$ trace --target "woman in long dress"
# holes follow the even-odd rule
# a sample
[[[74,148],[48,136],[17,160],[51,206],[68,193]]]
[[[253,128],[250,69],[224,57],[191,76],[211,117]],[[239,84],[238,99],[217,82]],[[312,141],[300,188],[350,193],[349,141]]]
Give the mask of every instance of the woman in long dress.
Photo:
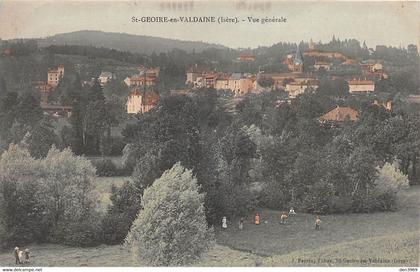
[[[227,229],[227,218],[224,216],[222,219],[222,229]]]
[[[241,217],[239,223],[239,229],[242,230],[243,228],[244,219],[245,218]]]

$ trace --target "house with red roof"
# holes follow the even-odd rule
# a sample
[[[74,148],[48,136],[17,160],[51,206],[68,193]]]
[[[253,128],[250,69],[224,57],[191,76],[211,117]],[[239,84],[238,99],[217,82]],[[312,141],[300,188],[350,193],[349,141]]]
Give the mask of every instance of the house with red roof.
[[[137,88],[134,88],[130,94],[127,100],[126,107],[127,105],[127,113],[132,114],[144,113],[149,111],[156,106],[160,98],[159,94],[157,92],[149,90],[146,91],[142,91]]]
[[[336,108],[319,117],[319,121],[323,123],[326,122],[336,122],[353,121],[357,121],[359,117],[359,112],[356,110],[350,107],[343,107],[337,106]]]

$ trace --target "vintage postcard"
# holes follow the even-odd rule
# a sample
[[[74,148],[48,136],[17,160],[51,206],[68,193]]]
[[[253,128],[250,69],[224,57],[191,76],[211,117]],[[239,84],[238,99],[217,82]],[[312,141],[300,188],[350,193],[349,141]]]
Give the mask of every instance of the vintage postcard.
[[[226,269],[239,266],[252,271],[273,267],[281,271],[293,267],[299,271],[322,271],[327,268],[411,272],[418,271],[420,228],[420,1],[280,1],[258,0],[206,1],[191,0],[131,1],[32,1],[2,0],[0,6],[0,271],[58,271],[95,268],[130,271],[152,267],[178,267]]]

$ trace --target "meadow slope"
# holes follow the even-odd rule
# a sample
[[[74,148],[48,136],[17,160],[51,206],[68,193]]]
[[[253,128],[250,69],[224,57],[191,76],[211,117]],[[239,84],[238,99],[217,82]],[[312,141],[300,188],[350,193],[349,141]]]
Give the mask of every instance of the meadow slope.
[[[321,217],[323,222],[320,231],[314,231],[313,226],[314,216],[309,214],[300,214],[291,218],[286,225],[281,225],[279,221],[280,211],[262,210],[262,225],[258,226],[252,224],[250,214],[242,231],[237,230],[236,220],[230,220],[229,229],[223,232],[216,230],[216,246],[205,254],[194,266],[398,266],[419,266],[419,244],[420,230],[419,226],[420,186],[414,186],[399,195],[400,210],[394,212],[363,214],[331,215]],[[58,245],[45,244],[41,245],[28,245],[33,254],[32,266],[139,266],[143,265],[130,256],[128,249],[121,246],[100,246],[92,248],[75,248]],[[14,266],[14,259],[11,250],[0,252],[0,266]]]

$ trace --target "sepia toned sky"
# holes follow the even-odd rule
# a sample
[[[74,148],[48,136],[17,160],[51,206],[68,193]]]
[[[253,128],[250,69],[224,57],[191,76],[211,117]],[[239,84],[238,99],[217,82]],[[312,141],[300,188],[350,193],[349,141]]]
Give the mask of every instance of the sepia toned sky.
[[[373,2],[313,1],[309,2],[297,1],[272,1],[258,0],[254,1],[244,0],[222,1],[184,1],[178,0],[164,1],[39,1],[0,0],[0,39],[44,37],[55,34],[83,30],[97,30],[189,40],[202,41],[221,44],[234,48],[263,46],[282,41],[298,42],[302,40],[329,41],[334,33],[340,39],[355,38],[361,41],[365,40],[369,48],[379,44],[397,46],[406,46],[411,43],[418,44],[420,40],[420,1],[381,2],[377,1]],[[139,18],[143,16],[216,16],[236,17],[246,20],[248,15],[258,18],[269,17],[286,17],[288,22],[267,24],[241,22],[237,24],[199,23],[131,23],[132,16]]]

